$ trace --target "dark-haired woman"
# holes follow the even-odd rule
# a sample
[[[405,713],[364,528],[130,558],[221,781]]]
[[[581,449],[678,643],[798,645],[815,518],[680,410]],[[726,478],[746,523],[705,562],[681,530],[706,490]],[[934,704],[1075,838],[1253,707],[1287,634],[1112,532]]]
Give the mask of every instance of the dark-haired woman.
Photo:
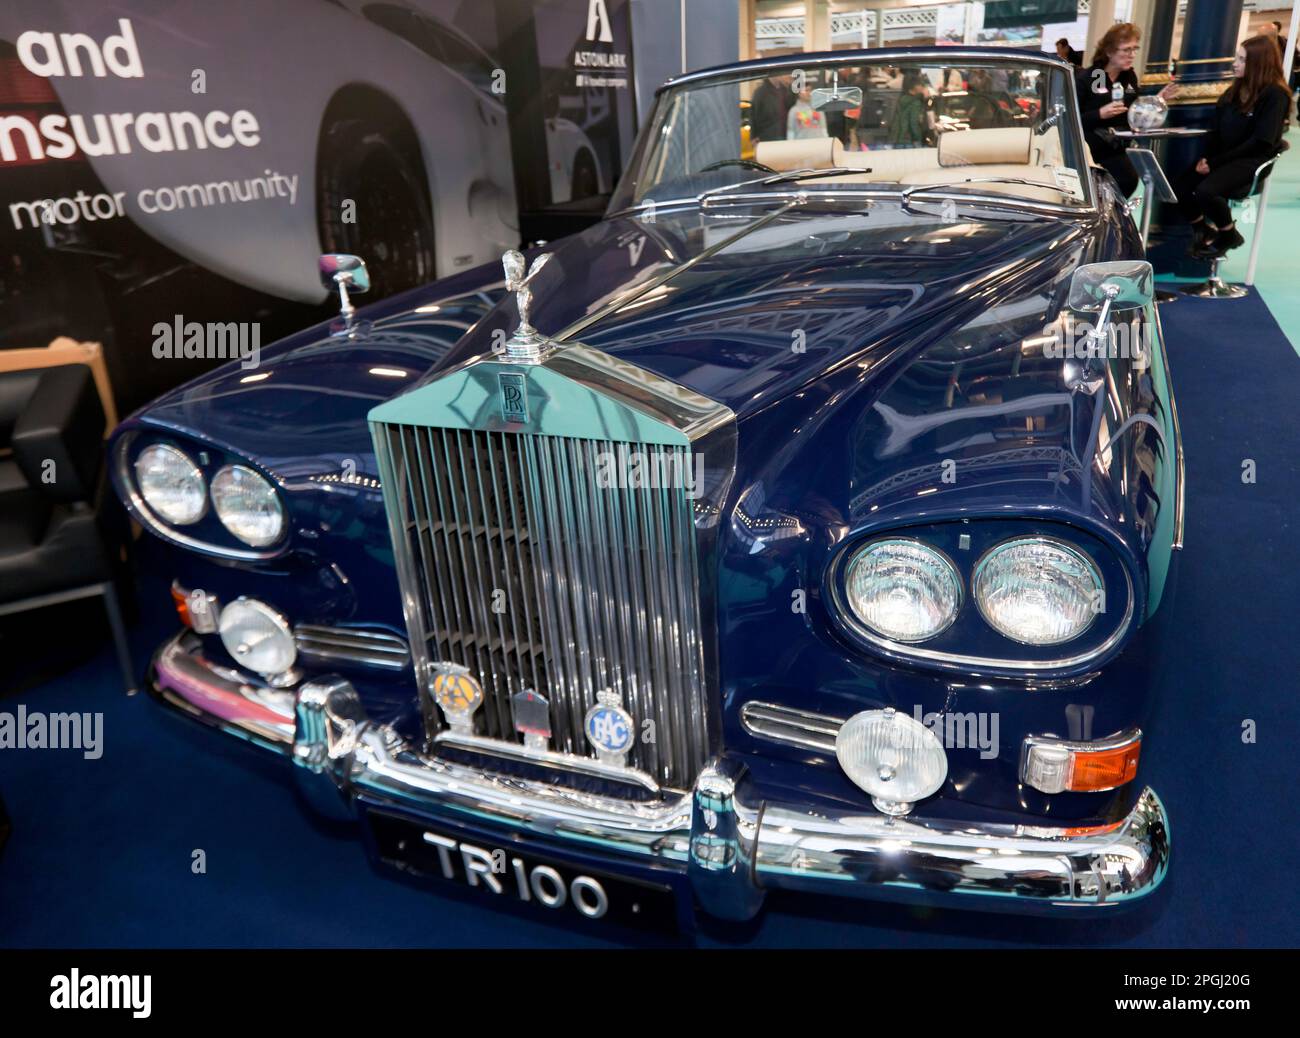
[[[1245,242],[1233,222],[1229,198],[1250,188],[1259,165],[1278,154],[1291,103],[1276,42],[1268,37],[1253,37],[1238,47],[1233,67],[1234,82],[1217,101],[1203,157],[1179,178],[1176,187],[1181,211],[1196,232],[1191,251],[1199,257],[1218,257]]]
[[[1107,139],[1102,132],[1107,129],[1127,129],[1127,108],[1138,95],[1138,80],[1134,68],[1141,31],[1131,23],[1118,23],[1107,30],[1098,42],[1091,67],[1076,71],[1076,84],[1083,127],[1093,160],[1112,174],[1125,197],[1131,195],[1138,185],[1138,175],[1126,155],[1126,145]],[[1171,83],[1160,92],[1163,97],[1170,97],[1175,87]]]

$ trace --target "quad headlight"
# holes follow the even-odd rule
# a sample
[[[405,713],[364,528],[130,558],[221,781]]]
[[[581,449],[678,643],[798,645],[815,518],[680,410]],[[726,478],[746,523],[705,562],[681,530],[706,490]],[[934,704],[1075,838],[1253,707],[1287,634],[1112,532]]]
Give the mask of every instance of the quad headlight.
[[[933,637],[952,625],[961,604],[961,582],[955,567],[943,554],[913,539],[891,538],[872,542],[854,554],[848,565],[845,578],[845,593],[848,605],[859,620],[876,634],[898,642],[919,642]]]
[[[976,565],[972,580],[973,596],[984,619],[1001,634],[1020,643],[1039,646],[1060,644],[1080,636],[1093,622],[1103,606],[1103,581],[1095,564],[1081,552],[1063,542],[1045,537],[1026,537],[1009,540],[990,549]]]
[[[144,501],[153,512],[167,522],[174,525],[188,525],[196,522],[205,514],[207,502],[207,489],[202,472],[182,450],[168,444],[152,444],[139,453],[134,465],[137,485]]]
[[[239,465],[229,465],[222,468],[213,479],[210,492],[213,505],[221,522],[230,533],[248,545],[255,547],[265,547],[279,540],[284,527],[284,511],[274,487],[258,473],[247,467]]]

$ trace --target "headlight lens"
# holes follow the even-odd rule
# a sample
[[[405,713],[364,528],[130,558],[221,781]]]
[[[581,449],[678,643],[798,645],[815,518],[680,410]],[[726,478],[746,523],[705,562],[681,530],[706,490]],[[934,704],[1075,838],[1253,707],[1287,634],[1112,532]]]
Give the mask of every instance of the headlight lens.
[[[851,780],[871,795],[878,809],[891,814],[905,814],[909,805],[933,794],[943,785],[947,774],[946,754],[942,744],[933,732],[915,719],[891,709],[864,711],[848,719],[842,726],[836,738],[837,760]]]
[[[245,543],[255,547],[264,547],[274,543],[280,537],[284,524],[284,512],[274,487],[255,471],[244,466],[234,465],[222,468],[212,480],[211,497],[218,517],[229,532]]]
[[[277,612],[266,604],[254,599],[240,598],[229,604],[222,610],[219,626],[220,637],[230,655],[243,666],[263,675],[276,675],[289,671],[296,659],[297,650],[293,635],[286,620]]]
[[[857,552],[848,566],[845,583],[848,604],[859,619],[873,631],[897,642],[917,642],[932,638],[947,628],[956,618],[961,598],[961,584],[956,570],[945,556],[917,541],[908,539],[887,539],[874,542]]]
[[[202,472],[182,450],[167,444],[153,444],[139,453],[134,465],[137,485],[144,500],[150,509],[167,522],[174,525],[187,525],[199,521],[206,509],[206,486]]]
[[[1054,645],[1076,638],[1091,625],[1100,609],[1103,585],[1100,573],[1090,559],[1067,544],[1049,538],[1036,537],[1011,540],[992,548],[977,564],[973,578],[973,593],[981,614],[994,629],[1012,640],[1028,645]]]

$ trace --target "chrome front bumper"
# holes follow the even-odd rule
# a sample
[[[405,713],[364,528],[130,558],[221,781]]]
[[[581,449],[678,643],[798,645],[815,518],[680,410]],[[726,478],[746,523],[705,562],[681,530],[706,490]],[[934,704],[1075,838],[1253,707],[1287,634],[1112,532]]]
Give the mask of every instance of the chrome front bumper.
[[[342,678],[311,680],[289,691],[260,689],[188,649],[180,636],[163,645],[154,658],[152,688],[164,701],[196,718],[292,758],[299,786],[317,808],[333,817],[354,817],[359,805],[394,808],[438,823],[533,836],[562,853],[599,856],[602,861],[672,869],[683,876],[703,911],[728,920],[754,917],[768,890],[778,889],[990,910],[1067,912],[1071,909],[1119,907],[1151,893],[1166,875],[1170,831],[1162,803],[1152,789],[1144,789],[1131,813],[1117,825],[1085,830],[886,817],[869,808],[833,811],[763,798],[738,760],[723,755],[702,769],[690,793],[647,802],[592,795],[537,781],[488,772],[419,753],[392,728],[369,720],[353,687]]]

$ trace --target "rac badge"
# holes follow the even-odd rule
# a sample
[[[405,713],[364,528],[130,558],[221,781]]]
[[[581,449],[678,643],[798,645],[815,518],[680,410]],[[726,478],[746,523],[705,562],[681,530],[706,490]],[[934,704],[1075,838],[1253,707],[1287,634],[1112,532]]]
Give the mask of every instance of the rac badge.
[[[611,689],[596,692],[597,702],[585,713],[584,730],[587,739],[597,753],[598,758],[604,763],[620,767],[626,767],[626,758],[633,745],[635,729],[633,718],[623,707],[621,695]]]
[[[432,697],[444,714],[448,724],[453,731],[464,734],[471,734],[473,730],[473,715],[482,704],[484,696],[482,688],[466,667],[454,663],[440,662],[433,665]]]

